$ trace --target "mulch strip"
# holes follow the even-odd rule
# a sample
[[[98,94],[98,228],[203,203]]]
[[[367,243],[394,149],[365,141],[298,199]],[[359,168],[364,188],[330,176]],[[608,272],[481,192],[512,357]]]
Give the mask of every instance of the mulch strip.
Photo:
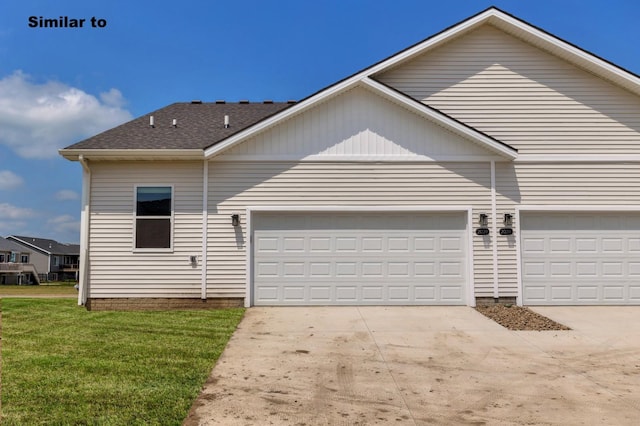
[[[487,305],[477,306],[476,310],[509,330],[524,331],[570,330],[570,328],[532,311],[527,308],[512,305],[498,304],[493,305]]]

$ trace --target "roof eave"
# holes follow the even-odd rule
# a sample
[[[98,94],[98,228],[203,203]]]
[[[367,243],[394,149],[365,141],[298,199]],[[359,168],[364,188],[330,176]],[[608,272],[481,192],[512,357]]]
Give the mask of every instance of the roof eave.
[[[72,161],[79,161],[80,155],[89,160],[185,160],[202,160],[205,152],[201,149],[60,149],[59,154],[66,159]]]

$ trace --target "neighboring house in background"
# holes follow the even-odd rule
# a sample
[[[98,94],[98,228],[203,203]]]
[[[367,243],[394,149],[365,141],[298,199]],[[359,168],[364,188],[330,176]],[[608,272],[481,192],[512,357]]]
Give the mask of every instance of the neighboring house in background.
[[[38,274],[36,268],[31,263],[32,251],[10,240],[0,237],[0,284],[39,284]]]
[[[76,244],[66,244],[60,243],[54,240],[24,236],[19,236],[11,235],[6,238],[24,247],[29,248],[33,252],[31,258],[32,262],[35,266],[40,274],[41,280],[51,281],[78,280],[80,246]]]
[[[176,103],[61,150],[61,155],[83,165],[83,188],[79,303],[90,309],[251,305],[468,305],[504,300],[526,305],[640,305],[640,77],[493,7],[295,103]]]

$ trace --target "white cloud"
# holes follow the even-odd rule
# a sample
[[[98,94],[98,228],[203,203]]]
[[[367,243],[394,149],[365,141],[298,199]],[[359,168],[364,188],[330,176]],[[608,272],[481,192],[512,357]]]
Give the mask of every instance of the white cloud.
[[[76,192],[72,190],[59,190],[54,196],[56,200],[61,201],[71,200],[75,200],[79,199],[79,194]]]
[[[21,232],[26,228],[28,224],[22,221],[0,221],[0,236],[4,236],[16,234],[16,235],[29,234],[26,232]]]
[[[131,119],[131,114],[123,108],[125,102],[121,93],[116,88],[99,95],[100,99],[79,89],[54,81],[39,84],[32,82],[29,76],[21,71],[16,72],[0,80],[0,143],[7,146],[23,158],[49,158],[57,156],[57,150]]]
[[[58,234],[62,234],[77,233],[80,231],[80,221],[70,215],[61,215],[48,220],[46,224],[50,225],[51,230]]]
[[[0,170],[0,190],[11,190],[19,187],[25,182],[21,177],[10,171],[6,170]]]
[[[0,203],[0,218],[3,218],[11,220],[22,219],[36,216],[36,214],[32,209],[26,208],[17,207],[8,203]]]

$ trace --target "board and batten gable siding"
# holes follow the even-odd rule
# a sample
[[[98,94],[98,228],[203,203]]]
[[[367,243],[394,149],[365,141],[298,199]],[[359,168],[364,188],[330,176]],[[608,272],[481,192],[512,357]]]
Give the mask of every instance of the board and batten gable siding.
[[[349,206],[376,208],[394,206],[472,206],[474,222],[479,213],[491,213],[490,166],[488,162],[475,163],[471,162],[446,163],[424,162],[420,163],[404,162],[284,162],[224,161],[222,158],[209,164],[208,280],[207,297],[244,297],[246,288],[246,246],[247,240],[246,206],[304,206],[308,207]],[[482,237],[473,235],[475,293],[477,297],[492,297],[493,286],[491,236]],[[230,217],[234,213],[240,214],[241,222],[239,227],[232,227]],[[471,223],[471,233],[478,223]]]
[[[202,195],[203,187],[202,162],[160,161],[156,162],[107,161],[91,163],[92,183],[90,226],[90,281],[89,298],[148,297],[167,298],[200,297],[201,285],[201,273],[200,262],[194,267],[189,261],[189,256],[194,255],[200,257],[202,250]],[[172,185],[174,201],[173,252],[134,252],[134,221],[135,185]]]
[[[493,154],[482,147],[451,132],[439,125],[363,87],[356,87],[329,99],[303,113],[299,114],[272,128],[224,152],[221,157],[246,159],[252,155],[256,159],[301,160],[306,158],[341,161],[364,158],[388,160],[441,160],[450,161],[454,158],[464,159],[480,156],[489,157]]]
[[[381,81],[478,129],[519,150],[521,157],[530,154],[640,154],[640,99],[627,91],[526,43],[490,25],[486,25],[375,77]]]

